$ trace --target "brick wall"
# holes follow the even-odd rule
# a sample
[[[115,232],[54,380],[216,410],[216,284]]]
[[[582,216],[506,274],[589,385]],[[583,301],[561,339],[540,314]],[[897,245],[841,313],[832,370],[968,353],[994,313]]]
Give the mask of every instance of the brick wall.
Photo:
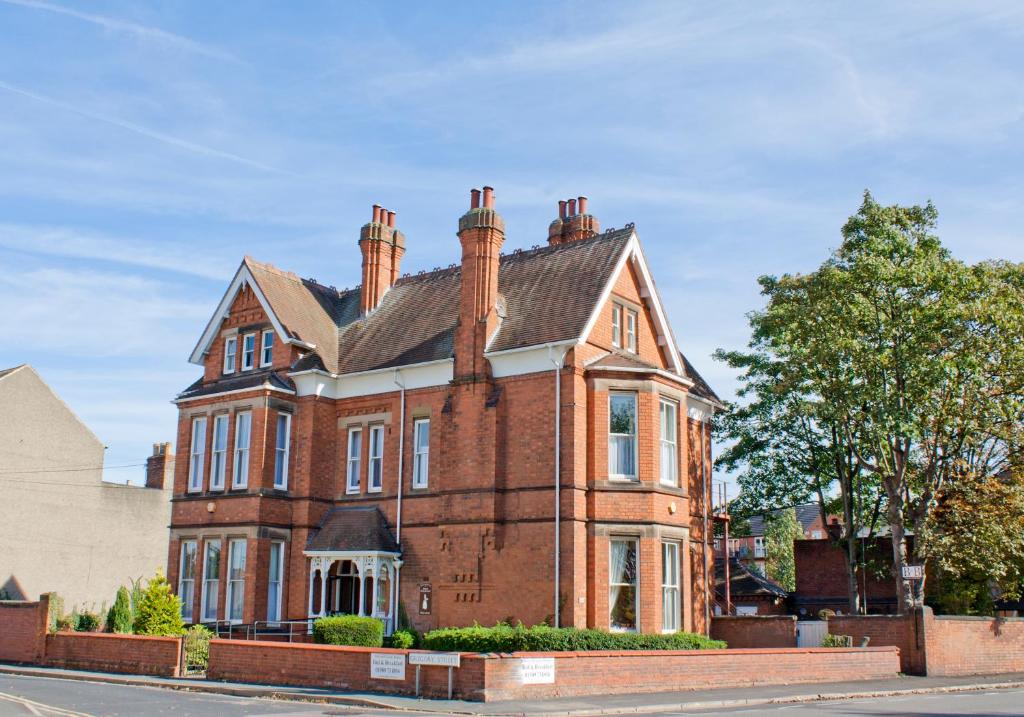
[[[948,676],[1024,672],[1024,618],[1002,618],[947,616],[929,616],[926,622],[927,673],[931,676]]]
[[[38,602],[12,601],[0,601],[0,662],[35,662],[41,658],[45,650],[45,636],[48,626],[48,615],[49,599],[47,595],[43,595]]]
[[[45,663],[56,667],[171,677],[179,677],[182,642],[182,638],[66,632],[46,635]]]
[[[865,616],[836,616],[828,618],[828,633],[836,635],[852,635],[854,645],[860,645],[864,637],[870,637],[870,646],[894,646],[899,648],[901,661],[901,671],[910,674],[925,674],[924,629],[920,615],[903,615],[897,616],[877,615]]]
[[[712,618],[711,633],[712,638],[725,641],[730,648],[764,648],[797,647],[796,616],[717,616]]]

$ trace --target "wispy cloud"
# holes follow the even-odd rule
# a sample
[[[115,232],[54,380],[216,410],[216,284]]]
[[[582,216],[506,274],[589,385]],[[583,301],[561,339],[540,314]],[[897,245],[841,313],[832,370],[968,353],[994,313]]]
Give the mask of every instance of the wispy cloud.
[[[146,40],[151,40],[169,47],[221,60],[239,62],[238,58],[225,50],[195,41],[189,38],[154,27],[107,16],[94,14],[38,0],[0,0],[4,3],[66,16],[96,25],[110,31],[131,35]]]

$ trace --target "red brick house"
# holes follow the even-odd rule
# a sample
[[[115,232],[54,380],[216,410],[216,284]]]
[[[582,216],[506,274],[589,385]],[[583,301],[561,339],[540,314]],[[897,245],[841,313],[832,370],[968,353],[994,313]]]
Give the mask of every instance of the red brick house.
[[[395,213],[374,206],[372,220],[361,228],[362,285],[342,291],[245,258],[190,357],[204,375],[175,399],[180,411],[168,574],[183,600],[187,621],[247,624],[344,612],[380,616],[393,629],[401,609],[418,629],[512,619],[627,630],[706,630],[712,553],[707,537],[711,461],[709,419],[720,401],[679,351],[633,225],[601,233],[583,198],[561,203],[546,246],[501,254],[506,234],[490,188],[471,193],[471,208],[457,221],[462,263],[413,275],[399,275],[407,240],[395,227]]]

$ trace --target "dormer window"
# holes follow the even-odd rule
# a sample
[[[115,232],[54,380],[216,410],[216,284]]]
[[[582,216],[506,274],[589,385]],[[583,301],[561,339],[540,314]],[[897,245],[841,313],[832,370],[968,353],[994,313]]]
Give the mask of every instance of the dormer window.
[[[226,374],[234,373],[236,369],[237,341],[237,337],[228,337],[225,341],[224,364],[223,372]]]
[[[261,347],[261,358],[260,367],[268,367],[272,365],[273,354],[274,332],[271,330],[266,330],[262,332]]]
[[[246,334],[243,338],[242,365],[242,370],[249,370],[253,369],[255,360],[255,346],[256,334]]]
[[[612,309],[612,344],[614,347],[621,348],[622,344],[622,307],[617,304],[613,304]]]

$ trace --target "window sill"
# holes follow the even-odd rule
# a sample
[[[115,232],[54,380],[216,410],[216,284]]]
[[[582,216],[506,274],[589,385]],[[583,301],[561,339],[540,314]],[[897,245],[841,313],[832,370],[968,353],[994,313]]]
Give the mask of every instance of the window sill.
[[[635,476],[619,475],[609,475],[608,480],[610,482],[630,484],[638,484],[640,483],[639,479]]]

